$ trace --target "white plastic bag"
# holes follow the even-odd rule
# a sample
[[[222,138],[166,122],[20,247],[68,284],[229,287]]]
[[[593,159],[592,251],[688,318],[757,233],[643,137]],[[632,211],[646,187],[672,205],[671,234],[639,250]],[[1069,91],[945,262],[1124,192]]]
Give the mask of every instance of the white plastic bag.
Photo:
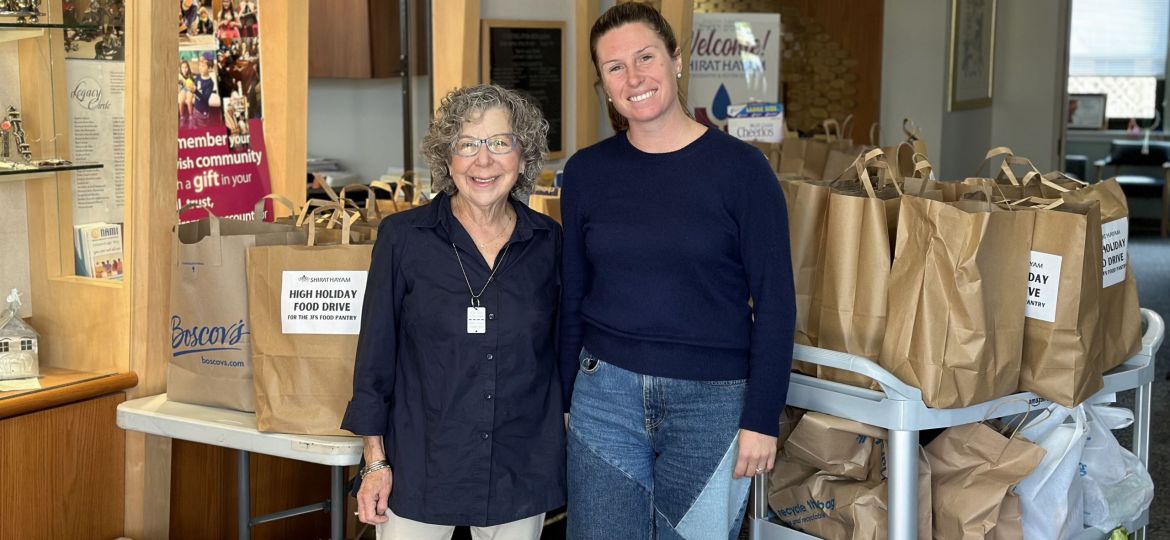
[[[1111,431],[1129,426],[1134,422],[1133,412],[1123,408],[1100,405],[1084,406],[1088,422],[1088,439],[1082,454],[1080,472],[1083,485],[1084,521],[1086,525],[1107,533],[1121,525],[1133,531],[1135,522],[1150,505],[1154,488],[1151,476],[1137,457],[1119,444]]]
[[[1071,409],[1053,403],[1044,414],[1022,429],[1020,434],[1032,440],[1047,452],[1039,466],[1014,489],[1020,500],[1024,538],[1031,540],[1064,540],[1083,529],[1083,512],[1081,482],[1079,476],[1080,464],[1087,437],[1087,420],[1082,406]]]

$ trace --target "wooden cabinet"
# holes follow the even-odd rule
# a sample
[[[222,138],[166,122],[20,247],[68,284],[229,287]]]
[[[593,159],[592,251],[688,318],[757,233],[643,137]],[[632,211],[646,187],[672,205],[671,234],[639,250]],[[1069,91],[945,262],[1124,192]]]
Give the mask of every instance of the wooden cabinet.
[[[309,77],[314,78],[332,78],[357,79],[398,77],[400,70],[400,0],[310,0],[309,45]],[[426,33],[421,10],[425,2],[413,0],[411,5],[412,17],[416,22],[413,33],[414,41],[413,74],[427,73]]]

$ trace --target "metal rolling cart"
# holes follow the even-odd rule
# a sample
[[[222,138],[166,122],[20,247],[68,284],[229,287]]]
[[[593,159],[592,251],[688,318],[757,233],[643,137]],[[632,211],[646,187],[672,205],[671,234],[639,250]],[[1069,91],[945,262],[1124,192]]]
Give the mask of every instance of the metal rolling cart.
[[[1032,393],[1021,393],[974,406],[956,409],[932,409],[925,405],[919,390],[905,384],[875,363],[863,357],[812,347],[797,345],[794,352],[795,359],[863,374],[879,382],[881,390],[870,390],[793,373],[788,396],[789,405],[889,429],[888,452],[888,539],[893,540],[913,540],[916,536],[918,503],[917,488],[919,431],[953,426],[982,421],[994,412],[997,418],[1026,412],[1029,407],[1045,407],[1050,403]],[[1140,351],[1122,365],[1107,373],[1099,396],[1129,390],[1136,390],[1133,450],[1142,463],[1148,466],[1151,395],[1155,355],[1163,341],[1164,325],[1162,318],[1153,311],[1141,309],[1144,332]],[[817,540],[812,536],[786,527],[772,515],[768,506],[768,479],[762,473],[753,479],[749,529],[751,540]],[[1076,540],[1103,539],[1106,535],[1090,529],[1076,536]],[[1136,539],[1144,540],[1148,514],[1139,519]]]

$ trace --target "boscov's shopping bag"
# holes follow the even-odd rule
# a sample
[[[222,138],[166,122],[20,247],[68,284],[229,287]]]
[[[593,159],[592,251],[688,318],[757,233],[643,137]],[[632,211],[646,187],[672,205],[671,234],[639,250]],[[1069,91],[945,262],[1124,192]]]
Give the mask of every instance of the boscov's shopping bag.
[[[253,329],[253,351],[257,422],[259,431],[320,435],[351,435],[339,428],[346,405],[351,397],[354,363],[367,277],[373,245],[351,245],[349,228],[356,219],[356,214],[344,213],[339,245],[316,245],[316,216],[310,221],[307,245],[256,247],[248,251],[247,271],[250,321]],[[323,206],[313,213],[334,210]]]
[[[253,246],[304,244],[306,235],[290,224],[269,223],[262,220],[264,199],[257,204],[255,221],[216,218],[209,210],[206,218],[175,226],[170,300],[171,310],[170,321],[172,356],[167,369],[168,400],[251,412],[255,410],[253,386],[252,330],[248,322],[248,303],[245,262],[247,250]]]

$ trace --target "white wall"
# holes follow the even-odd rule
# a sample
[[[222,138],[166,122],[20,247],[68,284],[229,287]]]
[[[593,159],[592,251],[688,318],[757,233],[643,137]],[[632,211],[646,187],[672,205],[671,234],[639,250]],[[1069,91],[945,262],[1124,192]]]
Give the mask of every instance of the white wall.
[[[1010,146],[1016,154],[1028,157],[1043,171],[1063,167],[1059,139],[1063,134],[1063,115],[1067,82],[1068,21],[1071,6],[1069,0],[1033,0],[1028,2],[1012,1],[998,1],[996,67],[993,106],[992,139],[996,144]]]
[[[367,182],[378,178],[390,168],[401,169],[403,165],[402,90],[401,78],[361,80],[333,79],[310,79],[308,97],[308,135],[307,148],[310,156],[338,158],[347,170],[358,174]],[[413,80],[413,145],[415,149],[414,166],[425,174],[430,174],[417,151],[422,137],[426,132],[431,116],[429,77],[415,76]]]
[[[884,7],[884,21],[882,51],[881,110],[881,143],[887,145],[903,140],[902,118],[913,119],[926,143],[933,165],[940,166],[941,143],[943,136],[943,116],[945,111],[947,30],[943,23],[949,16],[949,2],[934,0],[886,0]]]
[[[933,163],[943,179],[959,179],[974,174],[989,147],[1008,145],[1018,154],[1029,157],[1044,171],[1058,166],[1057,156],[1063,95],[1068,0],[997,1],[996,34],[992,107],[947,112],[951,2],[935,0],[886,0],[884,14],[881,114],[883,143],[902,140],[901,118],[912,118],[921,129]]]
[[[364,180],[375,179],[389,168],[398,169],[402,168],[402,102],[400,79],[368,80],[310,79],[308,102],[308,153],[314,156],[333,157],[341,160],[348,170],[360,174]],[[566,73],[566,101],[563,105],[566,157],[571,155],[576,147],[574,118],[576,98],[575,75],[571,62],[575,54],[575,5],[572,0],[482,0],[481,17],[485,19],[565,21]],[[425,164],[417,154],[418,144],[428,127],[431,116],[429,77],[416,77],[414,119],[415,168],[425,170]],[[555,169],[563,167],[564,159],[546,163],[546,168]]]

